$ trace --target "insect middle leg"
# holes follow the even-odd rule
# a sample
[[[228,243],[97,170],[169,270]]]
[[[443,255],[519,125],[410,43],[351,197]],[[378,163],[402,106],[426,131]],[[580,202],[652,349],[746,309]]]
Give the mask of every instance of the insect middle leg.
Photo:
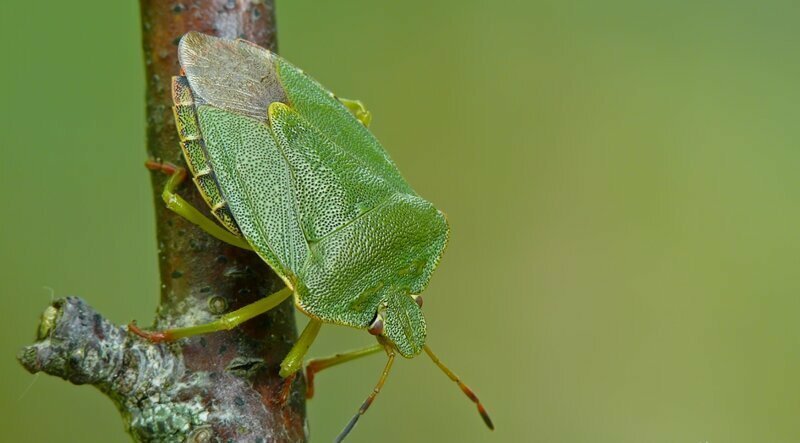
[[[212,236],[226,243],[243,249],[252,250],[252,248],[244,239],[229,232],[207,217],[177,194],[174,190],[187,178],[187,172],[185,168],[175,166],[169,163],[160,163],[149,159],[145,164],[148,169],[155,170],[159,170],[170,175],[162,193],[162,198],[166,204],[167,208],[196,225]]]
[[[279,291],[239,309],[226,314],[214,321],[204,324],[165,330],[163,331],[144,331],[135,326],[133,323],[129,324],[129,330],[134,333],[152,342],[167,342],[176,340],[182,338],[224,330],[229,330],[248,320],[268,311],[277,306],[294,293],[287,287]]]

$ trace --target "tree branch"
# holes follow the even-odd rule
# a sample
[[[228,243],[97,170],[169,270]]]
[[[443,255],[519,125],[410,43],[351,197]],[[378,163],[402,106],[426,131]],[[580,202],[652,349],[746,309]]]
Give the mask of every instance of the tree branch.
[[[266,442],[305,441],[304,381],[297,382],[286,405],[277,402],[284,382],[278,375],[279,364],[296,339],[292,300],[236,329],[183,340],[169,345],[153,345],[130,335],[126,328],[113,325],[79,298],[72,297],[55,301],[44,313],[37,343],[22,349],[17,359],[31,372],[44,372],[78,384],[91,384],[107,394],[116,404],[131,435],[138,441],[241,441]],[[152,181],[156,211],[158,249],[162,292],[154,327],[160,329],[204,323],[280,289],[283,284],[256,254],[223,244],[166,209],[160,197],[167,176],[153,172]],[[178,74],[177,41],[187,31],[194,30],[230,38],[243,38],[276,50],[274,3],[270,0],[200,0],[177,2],[140,0],[147,85],[148,156],[179,164],[183,162],[172,117],[170,89],[171,76]],[[194,186],[182,186],[180,194],[199,209],[206,206]]]

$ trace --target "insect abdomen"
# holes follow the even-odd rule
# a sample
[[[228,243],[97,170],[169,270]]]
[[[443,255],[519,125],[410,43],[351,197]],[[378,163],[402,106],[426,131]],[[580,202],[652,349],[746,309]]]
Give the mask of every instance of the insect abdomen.
[[[195,184],[214,215],[220,222],[224,226],[235,235],[241,236],[241,232],[232,215],[229,208],[220,191],[213,171],[206,157],[202,135],[197,117],[194,99],[187,78],[182,76],[174,76],[172,82],[173,108],[174,116],[182,150]]]

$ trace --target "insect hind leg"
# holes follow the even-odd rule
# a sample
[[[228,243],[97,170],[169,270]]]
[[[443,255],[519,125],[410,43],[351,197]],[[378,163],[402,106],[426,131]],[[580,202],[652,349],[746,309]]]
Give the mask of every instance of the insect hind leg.
[[[365,127],[369,127],[372,119],[372,115],[370,111],[367,110],[363,103],[359,100],[354,100],[340,97],[336,97],[336,99],[351,111],[354,115]]]
[[[210,235],[226,243],[243,249],[252,250],[252,247],[242,238],[232,234],[207,217],[177,194],[174,190],[186,180],[187,172],[185,168],[176,166],[170,163],[162,163],[152,160],[148,160],[144,165],[149,169],[163,172],[170,175],[162,193],[162,198],[168,209],[174,212],[197,226]]]

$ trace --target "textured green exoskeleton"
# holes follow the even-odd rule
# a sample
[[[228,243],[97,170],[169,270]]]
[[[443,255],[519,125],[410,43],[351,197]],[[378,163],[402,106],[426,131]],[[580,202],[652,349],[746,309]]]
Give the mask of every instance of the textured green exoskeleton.
[[[477,405],[488,426],[492,425],[476,396],[436,358],[425,344],[426,328],[420,294],[426,287],[447,243],[449,228],[444,214],[414,192],[367,127],[372,117],[358,101],[340,99],[279,56],[248,42],[226,40],[191,32],[180,40],[178,55],[184,75],[173,78],[174,114],[187,164],[197,186],[223,229],[189,206],[172,191],[185,175],[178,169],[163,194],[168,206],[220,239],[255,251],[285,281],[287,288],[209,324],[158,332],[140,333],[153,340],[169,340],[231,327],[271,308],[293,294],[296,307],[312,319],[282,365],[281,376],[292,379],[322,323],[333,323],[367,330],[378,338],[378,346],[308,363],[309,394],[313,393],[313,373],[330,366],[383,350],[390,357],[378,385],[339,438],[343,438],[370,404],[389,372],[396,352],[410,359],[424,350]]]

